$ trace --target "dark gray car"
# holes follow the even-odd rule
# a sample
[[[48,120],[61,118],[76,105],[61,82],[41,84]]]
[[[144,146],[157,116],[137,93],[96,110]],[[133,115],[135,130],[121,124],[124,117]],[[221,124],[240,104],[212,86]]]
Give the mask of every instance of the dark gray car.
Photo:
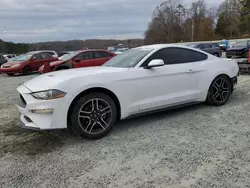
[[[222,55],[222,53],[220,47],[218,43],[194,43],[196,44],[192,44],[188,45],[188,46],[199,49],[206,52],[216,56],[219,57],[223,56]]]
[[[4,54],[0,54],[0,66],[8,61],[6,60],[8,59],[4,59],[6,58],[2,55]]]

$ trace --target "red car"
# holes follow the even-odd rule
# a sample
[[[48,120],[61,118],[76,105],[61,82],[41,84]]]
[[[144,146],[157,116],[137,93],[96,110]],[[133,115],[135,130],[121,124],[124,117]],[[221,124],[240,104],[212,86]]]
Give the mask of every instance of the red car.
[[[43,66],[39,68],[39,73],[43,74],[48,72],[66,69],[75,68],[85,67],[96,66],[100,66],[104,64],[107,61],[116,55],[116,54],[113,53],[105,50],[97,49],[88,49],[90,50],[75,51],[65,55],[64,55],[58,59],[60,60],[50,63],[48,63]]]
[[[16,73],[28,74],[34,71],[38,71],[39,67],[40,67],[46,63],[49,63],[58,60],[58,58],[56,58],[46,53],[43,52],[37,53],[38,52],[34,53],[24,54],[12,59],[8,62],[2,65],[0,69],[0,72],[5,73],[10,76],[15,74]]]

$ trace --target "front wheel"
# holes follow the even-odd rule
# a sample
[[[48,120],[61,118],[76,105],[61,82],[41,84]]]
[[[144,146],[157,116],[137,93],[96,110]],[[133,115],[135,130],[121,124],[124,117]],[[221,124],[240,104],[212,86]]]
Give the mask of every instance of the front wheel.
[[[232,86],[230,80],[227,76],[223,75],[221,75],[214,79],[209,89],[207,98],[207,102],[208,104],[217,106],[224,105],[228,100],[229,99],[232,92]]]
[[[15,74],[13,73],[7,73],[8,76],[13,76]]]
[[[22,71],[23,75],[27,75],[32,72],[32,70],[30,66],[27,65],[23,67]]]
[[[90,93],[80,98],[73,107],[70,118],[71,122],[71,126],[74,132],[79,135],[85,138],[96,139],[102,138],[104,136],[111,130],[112,126],[116,123],[117,115],[117,110],[116,106],[114,102],[108,95],[101,93]]]

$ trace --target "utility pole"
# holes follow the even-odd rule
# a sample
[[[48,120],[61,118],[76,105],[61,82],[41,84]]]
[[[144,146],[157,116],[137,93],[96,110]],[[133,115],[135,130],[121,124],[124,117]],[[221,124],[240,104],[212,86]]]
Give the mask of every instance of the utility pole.
[[[192,36],[191,41],[194,42],[194,19],[192,19]]]

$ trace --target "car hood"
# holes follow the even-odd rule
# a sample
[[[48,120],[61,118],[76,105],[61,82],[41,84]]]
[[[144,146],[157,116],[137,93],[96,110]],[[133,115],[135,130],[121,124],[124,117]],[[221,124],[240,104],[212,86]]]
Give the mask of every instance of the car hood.
[[[20,64],[26,61],[7,61],[9,62],[5,63],[5,65],[9,65],[12,66],[10,65]]]
[[[93,67],[81,68],[65,70],[48,73],[41,75],[30,80],[24,83],[23,85],[33,92],[46,90],[50,89],[54,89],[60,84],[68,80],[81,77],[81,78],[86,77],[91,80],[91,77],[95,78],[99,76],[102,76],[106,74],[110,74],[129,70],[129,68],[120,68],[101,66],[96,66],[98,67]]]
[[[228,51],[238,51],[243,50],[247,47],[232,47],[227,50]]]

